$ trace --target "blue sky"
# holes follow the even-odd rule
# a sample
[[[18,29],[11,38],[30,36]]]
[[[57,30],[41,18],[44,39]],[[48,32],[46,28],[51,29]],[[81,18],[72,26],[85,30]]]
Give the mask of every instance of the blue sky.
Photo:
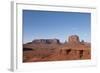
[[[56,38],[60,40],[61,42],[65,42],[63,41],[67,40],[68,36],[73,35],[78,35],[80,38],[80,40],[84,40],[88,42],[92,41],[91,40],[91,15],[90,13],[86,13],[72,12],[64,12],[48,11],[44,11],[28,10],[23,10],[23,43],[30,42],[35,39],[51,39]]]

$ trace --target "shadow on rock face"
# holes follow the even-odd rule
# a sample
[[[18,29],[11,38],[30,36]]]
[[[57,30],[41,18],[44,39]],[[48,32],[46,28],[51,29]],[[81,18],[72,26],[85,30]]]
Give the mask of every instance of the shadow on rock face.
[[[30,51],[35,49],[29,48],[23,48],[23,51]]]

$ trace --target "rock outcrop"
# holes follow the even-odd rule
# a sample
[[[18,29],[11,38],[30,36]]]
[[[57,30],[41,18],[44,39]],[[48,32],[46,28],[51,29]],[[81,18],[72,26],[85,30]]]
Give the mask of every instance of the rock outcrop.
[[[70,37],[69,35],[68,42],[69,43],[80,43],[79,36],[75,35],[71,35]]]
[[[68,41],[65,42],[67,43],[62,43],[58,40],[60,39],[36,39],[31,42],[24,44],[23,45],[23,62],[32,62],[47,61],[52,61],[67,60],[76,60],[87,59],[91,59],[91,44],[87,42],[86,42],[83,40],[80,42],[79,36],[75,35],[72,35],[68,37]]]

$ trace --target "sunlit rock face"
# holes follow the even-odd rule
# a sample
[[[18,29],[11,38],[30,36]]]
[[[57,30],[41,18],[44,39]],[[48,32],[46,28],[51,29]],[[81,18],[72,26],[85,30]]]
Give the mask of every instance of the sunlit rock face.
[[[32,62],[47,61],[53,61],[68,60],[80,60],[87,59],[91,59],[91,43],[87,42],[83,41],[85,40],[80,40],[78,35],[70,35],[68,38],[68,42],[67,39],[65,43],[61,43],[59,39],[35,39],[32,41],[25,44],[23,44],[23,62]]]

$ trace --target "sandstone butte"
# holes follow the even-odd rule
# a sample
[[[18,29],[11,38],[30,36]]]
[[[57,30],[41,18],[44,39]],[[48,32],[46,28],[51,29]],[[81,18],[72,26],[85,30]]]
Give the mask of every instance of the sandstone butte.
[[[91,59],[91,44],[87,42],[84,42],[84,40],[80,41],[79,36],[75,35],[72,35],[68,37],[68,42],[62,43],[58,40],[60,39],[36,39],[31,42],[29,42],[25,44],[23,44],[23,61],[24,63],[29,62],[34,62],[49,61],[55,61],[70,60],[82,60]]]

